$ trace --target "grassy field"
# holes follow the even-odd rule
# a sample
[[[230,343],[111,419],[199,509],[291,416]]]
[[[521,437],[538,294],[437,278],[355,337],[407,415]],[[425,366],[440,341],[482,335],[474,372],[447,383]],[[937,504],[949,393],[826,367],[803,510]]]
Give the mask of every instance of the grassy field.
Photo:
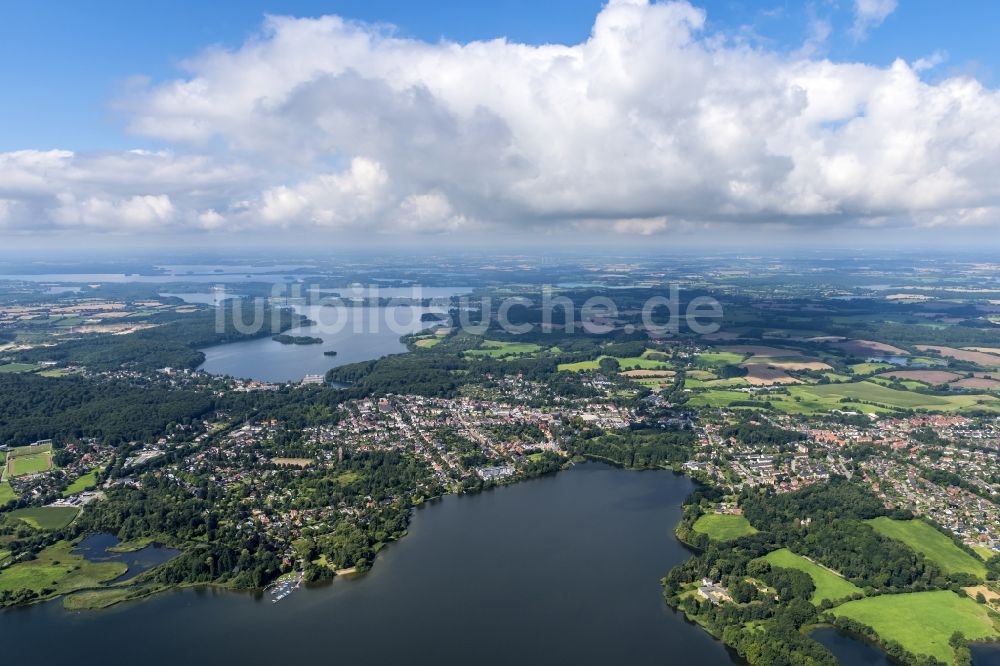
[[[795,569],[802,571],[811,577],[816,588],[810,600],[817,605],[825,599],[834,601],[846,598],[863,591],[836,573],[792,552],[785,547],[767,554],[764,558],[773,566],[782,568]]]
[[[17,496],[8,482],[0,482],[0,506],[1,506],[12,500],[17,499]]]
[[[97,483],[97,476],[100,471],[96,469],[75,479],[62,493],[65,498],[76,493],[91,489],[95,487]]]
[[[743,516],[711,513],[700,516],[694,524],[693,529],[698,532],[706,534],[713,540],[722,541],[728,541],[757,532]]]
[[[93,587],[124,574],[127,570],[127,565],[117,562],[90,562],[80,555],[72,553],[73,544],[67,541],[60,541],[38,553],[37,559],[20,563],[0,571],[0,591],[10,591],[27,588],[42,594],[44,590],[49,590],[42,596],[52,596],[84,588]]]
[[[990,559],[994,556],[998,555],[999,553],[991,548],[983,546],[973,546],[973,550],[985,561]]]
[[[935,396],[893,389],[870,381],[840,384],[788,386],[788,395],[777,394],[756,396],[758,400],[771,402],[775,410],[783,413],[808,415],[828,412],[832,410],[852,410],[867,413],[892,413],[894,409],[922,409],[943,412],[952,412],[976,409],[1000,412],[1000,402],[994,396],[976,395]],[[740,392],[721,390],[703,385],[706,390],[694,394],[690,401],[691,406],[727,407],[734,401],[754,399],[754,395]]]
[[[25,475],[46,471],[51,468],[51,453],[48,452],[34,454],[13,456],[8,458],[8,472],[11,477],[15,477]]]
[[[435,346],[440,343],[443,339],[436,337],[430,338],[423,338],[415,340],[415,345],[419,348],[431,348]]]
[[[945,573],[958,572],[966,572],[983,579],[986,574],[986,567],[982,561],[957,547],[949,537],[943,534],[930,525],[920,520],[909,520],[901,521],[882,516],[866,522],[882,535],[902,542],[938,565]]]
[[[703,406],[719,408],[728,406],[735,401],[743,401],[755,398],[751,394],[735,391],[711,389],[696,393],[691,399],[689,403],[693,407]],[[770,396],[763,396],[760,400],[769,400]]]
[[[564,371],[575,372],[597,370],[602,359],[607,358],[614,358],[618,361],[621,370],[639,369],[654,370],[668,370],[673,368],[672,364],[668,362],[655,360],[646,357],[647,351],[643,356],[629,357],[616,357],[602,356],[597,359],[572,363],[558,364],[558,371]]]
[[[79,509],[72,507],[28,507],[10,512],[10,516],[21,520],[36,529],[49,530],[61,529],[70,523],[78,515]]]
[[[31,364],[19,363],[7,363],[9,364],[0,365],[0,374],[17,373],[32,372],[41,368],[41,366]]]
[[[704,352],[697,355],[697,361],[702,364],[715,367],[726,365],[738,364],[743,361],[745,355],[731,352]]]
[[[850,367],[851,372],[856,375],[866,375],[885,370],[895,367],[890,364],[871,362],[865,362],[852,365]]]
[[[690,379],[686,377],[684,384],[685,388],[727,388],[737,386],[746,386],[747,382],[744,378],[740,377],[725,379],[704,380]]]
[[[955,655],[948,642],[954,632],[959,631],[969,640],[979,640],[1000,635],[1000,630],[989,616],[986,607],[968,598],[963,598],[950,591],[933,591],[906,594],[884,595],[849,602],[832,610],[833,615],[846,617],[873,628],[883,639],[895,641],[914,654],[930,655],[946,663],[953,663]]]
[[[494,358],[502,358],[524,354],[534,354],[544,349],[539,345],[531,343],[519,343],[484,340],[481,344],[479,349],[467,351],[466,355],[471,357],[480,356],[488,356]]]
[[[7,452],[4,470],[4,478],[8,478],[18,476],[40,472],[52,468],[52,448],[50,443],[19,447],[14,447]]]
[[[891,407],[906,409],[932,409],[942,411],[954,411],[973,406],[979,401],[996,401],[991,396],[936,396],[896,390],[870,382],[855,382],[855,383],[801,387],[793,387],[788,390],[792,397],[799,397],[804,401],[815,401],[828,408],[835,408],[843,398],[877,403]]]

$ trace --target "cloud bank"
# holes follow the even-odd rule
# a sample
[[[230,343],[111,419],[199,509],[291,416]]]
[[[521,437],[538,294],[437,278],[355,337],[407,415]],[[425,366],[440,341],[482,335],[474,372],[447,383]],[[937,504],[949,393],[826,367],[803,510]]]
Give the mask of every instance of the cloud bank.
[[[185,76],[137,89],[118,103],[132,133],[171,147],[169,151],[93,154],[28,150],[0,154],[0,228],[15,231],[90,229],[102,231],[324,229],[356,233],[475,233],[490,229],[573,230],[643,236],[724,225],[994,225],[1000,192],[1000,94],[970,78],[956,77],[930,84],[919,77],[926,64],[897,61],[887,67],[813,59],[806,50],[789,55],[747,46],[705,31],[705,12],[684,2],[650,4],[642,0],[616,0],[597,15],[590,37],[581,44],[532,46],[504,41],[430,43],[397,37],[391,30],[330,16],[316,18],[267,17],[259,34],[235,50],[210,49],[184,63]],[[895,9],[894,0],[857,0],[855,28],[863,35]]]

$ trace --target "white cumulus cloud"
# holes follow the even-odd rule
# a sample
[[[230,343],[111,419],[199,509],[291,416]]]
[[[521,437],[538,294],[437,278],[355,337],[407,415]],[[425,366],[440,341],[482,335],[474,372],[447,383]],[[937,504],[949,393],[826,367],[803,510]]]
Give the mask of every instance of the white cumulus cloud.
[[[487,228],[592,229],[642,236],[723,223],[803,225],[861,223],[869,219],[916,226],[955,224],[994,219],[1000,192],[1000,93],[970,78],[952,77],[930,84],[919,76],[931,63],[898,61],[887,67],[815,58],[811,47],[790,55],[747,46],[706,31],[706,13],[687,3],[618,0],[601,9],[588,39],[576,45],[526,45],[503,40],[430,43],[397,37],[391,30],[328,16],[319,18],[267,17],[260,34],[235,49],[213,48],[184,62],[185,76],[138,89],[122,104],[131,131],[172,147],[169,152],[83,155],[58,150],[0,154],[0,201],[0,224],[43,227],[164,225],[211,230],[310,227],[386,232],[472,233]],[[859,36],[882,21],[896,8],[894,0],[856,0]],[[821,44],[822,29],[810,38]]]

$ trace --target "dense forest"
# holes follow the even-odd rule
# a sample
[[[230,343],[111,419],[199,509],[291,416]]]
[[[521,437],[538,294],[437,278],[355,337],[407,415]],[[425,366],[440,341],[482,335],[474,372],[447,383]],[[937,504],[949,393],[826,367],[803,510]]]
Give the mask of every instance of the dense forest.
[[[214,408],[214,401],[210,394],[196,391],[150,387],[139,388],[125,383],[90,380],[78,377],[70,377],[54,380],[31,374],[0,374],[0,441],[13,445],[24,445],[40,439],[53,439],[59,442],[89,437],[99,438],[109,444],[154,439],[162,434],[170,423],[185,423],[210,413]]]
[[[779,495],[770,490],[749,489],[738,498],[746,517],[759,532],[728,542],[715,541],[692,528],[696,519],[722,499],[718,489],[701,487],[687,499],[677,536],[698,548],[700,553],[671,570],[664,580],[664,592],[670,604],[679,608],[740,653],[750,664],[836,664],[831,654],[799,630],[818,621],[818,614],[833,604],[826,599],[816,608],[810,600],[814,587],[809,576],[799,571],[774,567],[761,558],[769,552],[784,547],[837,571],[870,594],[949,588],[971,583],[964,574],[944,575],[937,567],[899,542],[881,537],[862,520],[882,515],[903,518],[909,515],[888,511],[870,491],[845,479],[835,478],[828,483],[814,485],[799,491]],[[728,587],[736,603],[716,605],[688,593],[692,585],[706,575]],[[777,593],[765,594],[753,581],[761,581]]]

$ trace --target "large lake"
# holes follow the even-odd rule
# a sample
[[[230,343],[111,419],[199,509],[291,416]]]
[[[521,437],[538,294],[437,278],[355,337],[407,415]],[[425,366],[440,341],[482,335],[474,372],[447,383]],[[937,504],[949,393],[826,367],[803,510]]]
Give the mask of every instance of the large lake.
[[[355,286],[340,288],[309,289],[315,297],[338,294],[346,299],[369,297],[409,299],[437,299],[443,304],[439,307],[419,307],[407,305],[368,307],[317,305],[293,305],[294,310],[316,323],[287,331],[289,335],[317,337],[323,339],[323,345],[283,345],[267,337],[217,346],[203,349],[206,359],[199,369],[212,373],[275,382],[298,381],[308,374],[322,374],[336,366],[375,359],[389,354],[406,352],[406,346],[399,341],[401,336],[428,328],[435,322],[421,322],[421,316],[426,312],[447,313],[446,300],[450,296],[470,292],[466,287],[428,287],[388,288]],[[161,296],[174,296],[191,303],[218,305],[228,298],[239,296],[238,289],[227,291],[221,287],[210,291],[185,293],[163,292]],[[325,356],[324,351],[337,351],[336,356]]]
[[[206,359],[199,369],[210,373],[275,382],[300,380],[307,374],[323,374],[332,367],[379,358],[388,354],[405,352],[406,348],[399,337],[430,327],[434,322],[421,322],[421,315],[426,312],[446,313],[446,307],[428,308],[408,306],[371,307],[314,306],[293,306],[297,312],[309,318],[315,324],[288,330],[287,335],[319,337],[324,344],[306,345],[285,345],[274,341],[269,337],[220,345],[203,349]],[[325,356],[324,351],[337,351],[337,356]]]
[[[409,535],[381,553],[371,573],[354,580],[337,580],[320,588],[298,590],[279,603],[236,593],[184,590],[103,611],[68,613],[57,601],[0,613],[4,634],[4,662],[15,664],[73,663],[79,665],[211,663],[230,664],[509,664],[514,663],[587,664],[697,664],[707,666],[736,663],[722,645],[664,605],[659,579],[673,566],[691,555],[671,534],[680,516],[680,503],[693,487],[690,479],[667,472],[630,472],[590,463],[559,474],[471,496],[451,496],[416,511]]]

